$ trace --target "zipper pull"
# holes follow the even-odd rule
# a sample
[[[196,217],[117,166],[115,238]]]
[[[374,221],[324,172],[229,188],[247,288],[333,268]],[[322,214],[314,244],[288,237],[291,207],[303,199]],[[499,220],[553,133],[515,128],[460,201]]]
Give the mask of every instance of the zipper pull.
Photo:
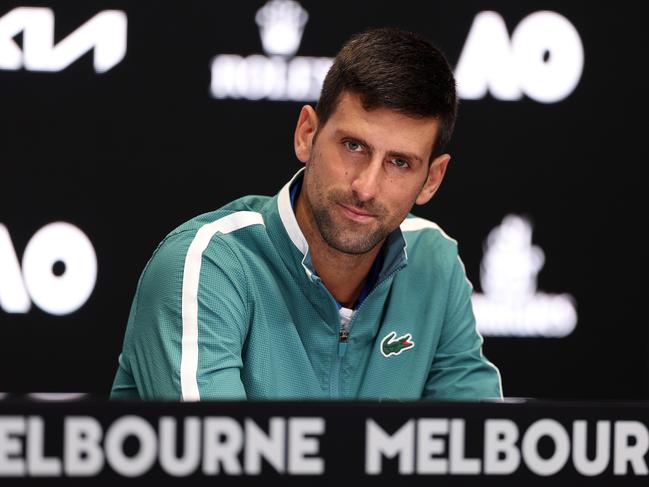
[[[349,334],[349,330],[345,327],[342,327],[339,334],[339,342],[342,343],[346,343],[348,339]]]
[[[342,328],[340,331],[339,337],[338,350],[338,354],[339,358],[344,356],[346,351],[349,332],[350,331],[346,328]]]

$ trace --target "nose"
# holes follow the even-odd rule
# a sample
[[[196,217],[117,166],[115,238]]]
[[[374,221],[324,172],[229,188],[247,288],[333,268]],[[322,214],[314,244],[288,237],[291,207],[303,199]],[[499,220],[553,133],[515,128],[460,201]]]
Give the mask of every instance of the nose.
[[[382,166],[382,159],[375,157],[363,166],[355,176],[354,180],[352,181],[351,188],[360,201],[368,201],[376,197],[379,191]]]

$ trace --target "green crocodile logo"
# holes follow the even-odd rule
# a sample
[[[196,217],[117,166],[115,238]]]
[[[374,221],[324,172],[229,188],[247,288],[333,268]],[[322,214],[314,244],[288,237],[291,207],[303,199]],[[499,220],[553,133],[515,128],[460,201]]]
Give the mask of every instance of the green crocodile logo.
[[[408,333],[395,339],[397,334],[394,330],[384,337],[381,343],[381,352],[383,356],[388,357],[391,355],[398,355],[404,351],[414,347],[415,343],[411,341],[412,335]]]

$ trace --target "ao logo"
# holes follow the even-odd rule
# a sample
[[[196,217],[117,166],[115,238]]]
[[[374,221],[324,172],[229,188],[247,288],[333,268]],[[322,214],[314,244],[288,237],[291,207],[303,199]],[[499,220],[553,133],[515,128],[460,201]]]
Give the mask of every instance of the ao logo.
[[[65,315],[76,311],[87,301],[95,287],[97,272],[97,258],[92,244],[86,235],[74,225],[64,222],[55,222],[44,226],[34,234],[26,246],[22,260],[22,272],[7,228],[0,222],[0,308],[9,313],[26,313],[30,310],[32,301],[45,312],[55,315]]]
[[[466,99],[480,99],[489,92],[496,98],[502,100],[518,100],[525,94],[537,102],[554,103],[566,98],[576,88],[582,73],[584,61],[583,46],[577,30],[566,18],[555,12],[539,11],[526,16],[514,30],[510,40],[504,20],[497,12],[485,11],[478,14],[475,18],[455,70],[459,97]]]
[[[0,18],[0,69],[9,70],[17,70],[23,68],[30,71],[56,72],[64,69],[88,51],[94,48],[94,72],[101,73],[108,71],[124,58],[126,51],[127,27],[127,18],[124,12],[116,10],[106,10],[97,14],[54,46],[54,14],[51,9],[38,7],[17,7]],[[23,39],[22,50],[12,39],[22,32]]]

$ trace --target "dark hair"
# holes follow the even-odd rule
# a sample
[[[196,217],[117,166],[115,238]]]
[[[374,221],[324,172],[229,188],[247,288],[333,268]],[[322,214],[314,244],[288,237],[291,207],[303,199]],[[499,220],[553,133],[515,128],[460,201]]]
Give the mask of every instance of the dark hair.
[[[430,160],[442,153],[452,134],[457,113],[457,101],[455,80],[449,64],[442,52],[419,35],[395,28],[379,28],[365,31],[352,36],[344,45],[337,55],[325,78],[316,109],[320,124],[324,124],[336,109],[341,93],[347,90],[359,94],[365,110],[383,107],[390,108],[410,116],[439,118],[441,122]]]

